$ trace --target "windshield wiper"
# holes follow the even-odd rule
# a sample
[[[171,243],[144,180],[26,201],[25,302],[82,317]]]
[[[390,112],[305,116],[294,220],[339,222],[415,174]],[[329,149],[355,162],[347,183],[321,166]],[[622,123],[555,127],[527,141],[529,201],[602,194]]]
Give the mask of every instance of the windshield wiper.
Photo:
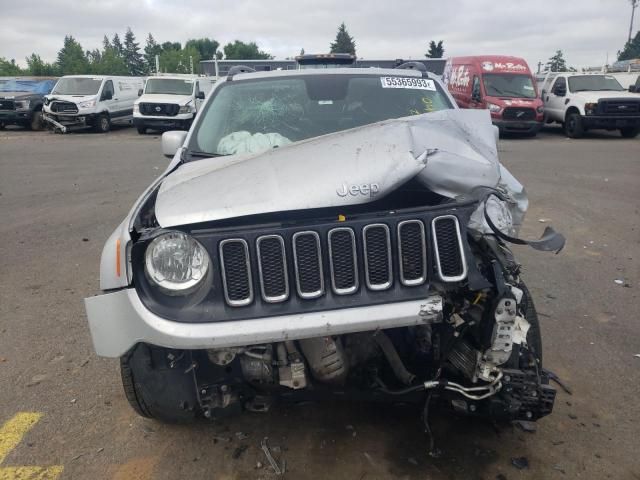
[[[226,154],[213,153],[189,150],[189,151],[185,152],[186,156],[190,158],[212,158],[217,157],[226,156]]]

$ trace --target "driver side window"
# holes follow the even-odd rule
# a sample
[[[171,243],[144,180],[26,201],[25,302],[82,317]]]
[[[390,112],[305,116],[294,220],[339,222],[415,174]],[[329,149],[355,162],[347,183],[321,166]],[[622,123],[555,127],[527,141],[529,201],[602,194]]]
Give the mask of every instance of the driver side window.
[[[562,96],[566,94],[566,89],[567,87],[566,82],[566,78],[562,77],[557,79],[556,80],[553,85],[552,90],[553,94]]]
[[[113,98],[114,92],[113,82],[109,79],[104,85],[101,97],[101,101],[108,100]]]
[[[476,76],[473,77],[472,90],[472,99],[476,101],[480,101],[481,97],[481,92],[479,78]]]

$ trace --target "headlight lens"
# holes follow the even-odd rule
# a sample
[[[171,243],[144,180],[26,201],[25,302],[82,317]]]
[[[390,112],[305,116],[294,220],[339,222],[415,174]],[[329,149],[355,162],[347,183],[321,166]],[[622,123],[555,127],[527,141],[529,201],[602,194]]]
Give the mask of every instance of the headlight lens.
[[[133,112],[135,113],[139,113],[140,109],[139,104],[134,104],[133,108]]]
[[[585,113],[588,115],[594,114],[597,108],[597,103],[586,103],[585,106]]]
[[[496,113],[500,112],[501,108],[500,106],[495,104],[489,103],[487,103],[487,107],[491,113]]]
[[[78,107],[81,108],[90,108],[95,106],[96,104],[96,100],[94,99],[92,100],[86,101],[78,103]]]
[[[17,100],[19,101],[15,101],[15,106],[17,110],[24,110],[28,109],[30,104],[30,100]]]
[[[181,106],[179,110],[179,114],[191,113],[193,111],[191,105],[183,105],[185,106]]]
[[[148,278],[167,293],[176,295],[188,293],[202,281],[206,278],[210,263],[208,254],[202,245],[192,237],[184,233],[175,231],[163,234],[154,239],[147,248],[145,255],[145,268]]]

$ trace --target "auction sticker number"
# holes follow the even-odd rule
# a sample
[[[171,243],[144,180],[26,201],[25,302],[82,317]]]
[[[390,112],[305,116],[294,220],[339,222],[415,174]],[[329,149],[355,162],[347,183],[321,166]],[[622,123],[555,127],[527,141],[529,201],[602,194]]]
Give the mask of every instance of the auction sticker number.
[[[433,80],[421,78],[403,77],[381,77],[382,88],[390,88],[413,89],[427,90],[436,91],[435,83]]]

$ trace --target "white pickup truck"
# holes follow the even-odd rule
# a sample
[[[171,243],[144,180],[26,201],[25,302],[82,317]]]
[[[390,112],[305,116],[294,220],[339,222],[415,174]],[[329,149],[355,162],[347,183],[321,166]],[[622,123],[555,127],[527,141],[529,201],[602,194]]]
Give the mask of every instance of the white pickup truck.
[[[553,77],[547,76],[542,82],[539,89],[544,103],[546,123],[557,122],[563,124],[566,135],[571,138],[579,138],[589,129],[619,130],[623,138],[635,138],[640,132],[640,96],[625,90],[613,76],[605,74],[589,74],[559,73]]]

